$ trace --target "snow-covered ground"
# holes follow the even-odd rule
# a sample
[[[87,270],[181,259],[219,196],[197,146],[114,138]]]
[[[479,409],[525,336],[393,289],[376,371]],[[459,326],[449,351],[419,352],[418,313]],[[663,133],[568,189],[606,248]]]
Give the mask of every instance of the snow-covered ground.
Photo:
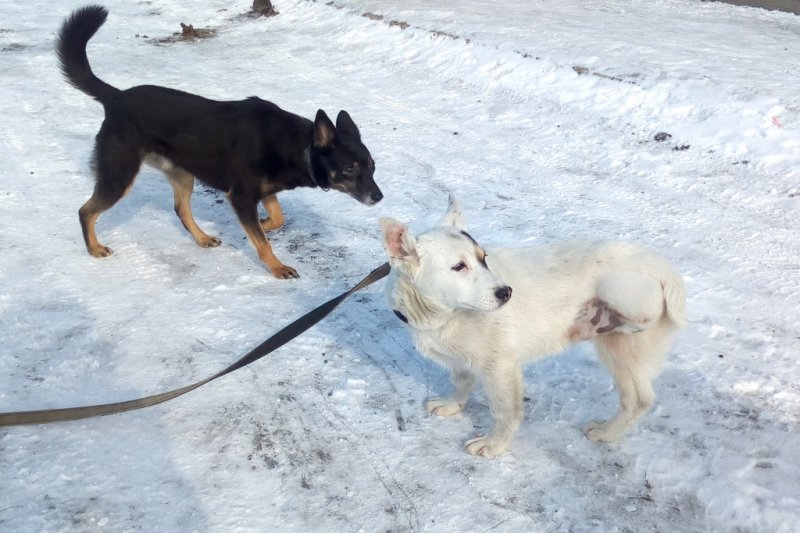
[[[87,161],[103,108],[62,81],[52,49],[57,26],[78,1],[0,2],[0,412],[126,400],[190,383],[225,366],[291,320],[343,290],[384,261],[377,220],[383,214],[409,221],[419,231],[438,219],[453,191],[463,202],[472,233],[486,248],[574,238],[630,238],[671,258],[687,281],[689,323],[656,385],[659,403],[619,445],[597,445],[580,433],[586,420],[611,414],[618,402],[609,377],[586,344],[526,368],[526,419],[506,456],[489,461],[464,454],[461,442],[492,422],[484,397],[478,393],[464,414],[443,420],[423,413],[422,399],[447,389],[447,375],[417,354],[406,331],[387,307],[380,284],[360,293],[314,329],[266,359],[167,404],[142,411],[71,423],[0,429],[0,531],[335,531],[525,532],[552,531],[796,531],[800,511],[800,16],[690,0],[482,0],[324,1],[278,0],[274,19],[246,19],[249,0],[107,1],[112,15],[88,48],[95,73],[118,88],[153,82],[228,100],[256,94],[303,116],[348,109],[376,160],[385,201],[369,209],[334,191],[298,190],[281,195],[288,226],[271,236],[278,257],[301,272],[299,281],[276,281],[262,266],[223,196],[198,186],[192,202],[200,226],[224,240],[219,249],[198,249],[172,212],[172,190],[160,173],[144,169],[130,195],[98,221],[98,237],[117,252],[105,260],[87,256],[76,213],[93,188]],[[179,22],[217,29],[216,37],[191,43],[154,43],[180,29]]]

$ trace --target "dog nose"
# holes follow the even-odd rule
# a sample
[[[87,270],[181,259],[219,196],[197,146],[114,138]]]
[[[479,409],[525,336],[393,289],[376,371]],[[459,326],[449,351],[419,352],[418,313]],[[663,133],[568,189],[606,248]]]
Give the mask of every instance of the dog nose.
[[[504,303],[508,301],[511,297],[512,293],[512,288],[508,286],[504,286],[496,289],[495,292],[495,297],[499,300]]]
[[[383,198],[383,193],[379,190],[377,190],[371,193],[371,199],[373,203],[377,203],[378,202]]]

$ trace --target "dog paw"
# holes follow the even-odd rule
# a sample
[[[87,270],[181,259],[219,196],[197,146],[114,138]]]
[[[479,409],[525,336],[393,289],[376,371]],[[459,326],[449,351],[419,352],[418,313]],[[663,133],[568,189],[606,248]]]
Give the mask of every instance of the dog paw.
[[[586,425],[584,429],[585,436],[590,440],[596,442],[613,442],[617,441],[621,438],[623,431],[616,427],[608,421],[604,422],[596,420],[593,420]]]
[[[201,247],[208,248],[217,247],[221,245],[222,241],[218,237],[210,236],[206,236],[206,237],[198,241],[198,243]]]
[[[94,257],[100,258],[109,256],[113,253],[112,249],[106,246],[97,244],[98,245],[89,249],[89,253]]]
[[[294,279],[299,278],[299,275],[295,269],[291,267],[285,265],[281,265],[280,267],[271,268],[271,272],[276,278],[281,279]]]
[[[461,411],[463,407],[456,401],[449,398],[440,398],[431,398],[426,401],[425,406],[427,412],[443,417],[455,415]]]
[[[467,441],[464,446],[465,451],[470,454],[473,455],[485,457],[494,457],[503,453],[507,447],[507,442],[500,443],[488,437],[480,436]]]

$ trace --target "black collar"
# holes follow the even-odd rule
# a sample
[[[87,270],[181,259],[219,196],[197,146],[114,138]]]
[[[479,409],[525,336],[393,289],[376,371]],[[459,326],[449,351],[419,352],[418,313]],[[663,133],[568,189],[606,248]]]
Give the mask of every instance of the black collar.
[[[406,316],[402,313],[399,311],[395,309],[393,309],[394,314],[403,322],[407,324],[408,324],[408,320]]]
[[[305,149],[304,154],[304,161],[307,167],[308,172],[308,176],[315,186],[320,188],[324,191],[328,191],[331,187],[324,187],[320,185],[315,176],[314,169],[312,165],[310,154],[310,147]]]

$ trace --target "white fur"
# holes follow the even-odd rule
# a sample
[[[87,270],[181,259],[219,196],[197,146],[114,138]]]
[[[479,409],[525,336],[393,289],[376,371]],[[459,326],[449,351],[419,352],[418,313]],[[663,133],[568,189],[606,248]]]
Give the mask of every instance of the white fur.
[[[386,287],[391,307],[406,317],[419,352],[450,369],[454,391],[450,397],[429,399],[425,407],[435,415],[450,416],[462,410],[476,381],[482,382],[496,423],[489,434],[469,440],[465,446],[467,453],[492,457],[504,452],[523,417],[522,364],[560,351],[577,341],[593,338],[600,358],[611,372],[621,400],[617,415],[604,422],[591,422],[584,431],[590,440],[615,441],[655,401],[651,380],[657,375],[667,354],[672,335],[684,322],[685,294],[682,278],[666,260],[628,242],[570,243],[539,247],[489,250],[482,266],[480,248],[463,231],[463,219],[457,202],[451,197],[450,207],[441,224],[414,238],[402,223],[386,218],[381,220],[385,246],[393,269]],[[514,292],[507,303],[495,297],[498,289],[509,285]],[[610,332],[601,329],[608,324],[615,326]],[[463,262],[466,268],[452,269]]]

